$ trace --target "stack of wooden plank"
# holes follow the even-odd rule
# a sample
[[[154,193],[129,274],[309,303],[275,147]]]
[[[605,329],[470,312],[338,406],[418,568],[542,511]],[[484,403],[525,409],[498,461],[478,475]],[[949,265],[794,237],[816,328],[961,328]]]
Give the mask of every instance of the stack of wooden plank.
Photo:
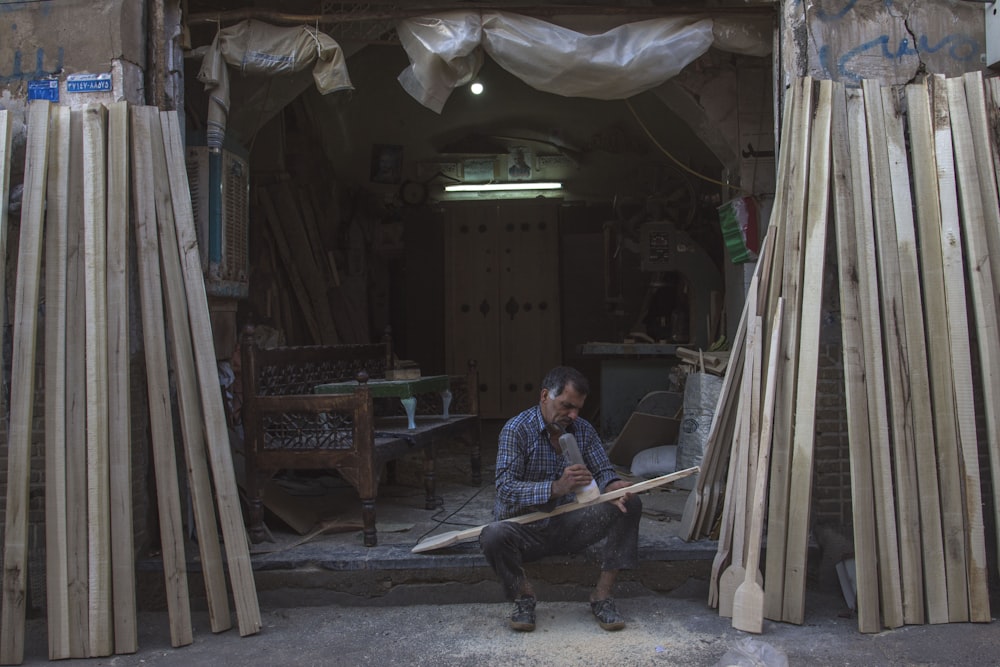
[[[1000,84],[972,73],[949,80],[935,75],[905,86],[883,86],[868,80],[859,88],[805,78],[796,81],[785,101],[775,206],[734,345],[699,479],[686,508],[681,529],[686,540],[707,535],[718,524],[719,545],[713,566],[709,602],[741,629],[760,633],[764,618],[801,624],[804,614],[824,274],[838,275],[851,480],[859,630],[870,633],[907,624],[990,621],[983,506],[1000,508],[1000,355],[995,346],[1000,288],[1000,214],[996,126],[1000,115]],[[989,460],[993,502],[981,497],[980,460]],[[972,347],[976,346],[980,368],[973,370]],[[762,573],[757,569],[763,545],[766,549]],[[977,416],[987,428],[977,439]],[[825,262],[834,256],[837,266],[826,272]]]
[[[23,659],[27,581],[27,520],[37,341],[44,264],[46,592],[50,659],[101,656],[137,651],[136,603],[132,505],[129,305],[129,219],[133,219],[141,303],[147,390],[163,560],[172,644],[177,647],[193,642],[174,428],[168,378],[174,376],[184,455],[213,632],[232,627],[225,574],[228,569],[241,636],[259,632],[261,621],[229,446],[177,114],[119,103],[72,109],[34,100],[29,106],[24,189],[16,278],[5,535],[0,664],[19,664]],[[6,201],[10,167],[10,117],[0,111],[2,200]],[[223,563],[220,526],[227,560]]]

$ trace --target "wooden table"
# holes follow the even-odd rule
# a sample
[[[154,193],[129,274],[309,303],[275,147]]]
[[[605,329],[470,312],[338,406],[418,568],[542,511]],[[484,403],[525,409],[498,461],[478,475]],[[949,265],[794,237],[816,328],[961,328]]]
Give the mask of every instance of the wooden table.
[[[377,379],[368,381],[367,385],[373,397],[396,397],[400,399],[406,412],[408,430],[416,429],[415,417],[416,401],[416,395],[433,392],[438,392],[442,395],[443,410],[442,419],[448,419],[451,394],[449,387],[449,377],[445,375],[436,375],[410,379],[393,380]],[[315,385],[314,394],[345,394],[353,392],[359,385],[356,381],[341,382]]]

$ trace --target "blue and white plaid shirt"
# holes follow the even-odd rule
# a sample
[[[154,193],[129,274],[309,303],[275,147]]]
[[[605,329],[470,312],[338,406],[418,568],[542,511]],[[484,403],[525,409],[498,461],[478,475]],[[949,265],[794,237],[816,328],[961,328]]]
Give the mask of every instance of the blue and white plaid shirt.
[[[502,520],[533,511],[550,511],[558,505],[574,500],[572,493],[557,499],[550,499],[552,483],[560,478],[565,468],[571,465],[570,461],[551,446],[539,406],[534,406],[509,420],[500,432],[496,471],[496,496],[494,510],[494,520]],[[585,420],[577,418],[567,430],[575,436],[584,461],[602,492],[608,484],[618,478],[595,428]]]

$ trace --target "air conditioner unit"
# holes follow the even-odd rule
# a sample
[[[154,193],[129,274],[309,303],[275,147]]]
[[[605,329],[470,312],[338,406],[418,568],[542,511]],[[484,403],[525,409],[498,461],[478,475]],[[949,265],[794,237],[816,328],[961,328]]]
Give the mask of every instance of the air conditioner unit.
[[[205,146],[188,146],[186,154],[186,164],[203,270],[205,275],[206,292],[211,296],[231,298],[246,298],[248,294],[249,266],[249,168],[247,159],[225,149],[211,149]],[[217,170],[214,180],[212,170]]]

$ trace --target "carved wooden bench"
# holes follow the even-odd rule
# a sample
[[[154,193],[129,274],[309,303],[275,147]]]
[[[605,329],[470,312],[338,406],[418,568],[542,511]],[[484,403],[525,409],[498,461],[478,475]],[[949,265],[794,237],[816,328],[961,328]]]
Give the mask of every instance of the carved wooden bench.
[[[455,437],[469,443],[473,484],[481,481],[480,433],[477,370],[472,362],[466,375],[450,377],[451,402],[448,419],[442,418],[442,397],[431,393],[418,396],[414,430],[409,428],[399,399],[374,398],[372,388],[392,364],[391,341],[387,334],[382,343],[258,348],[250,332],[242,338],[242,415],[246,470],[245,481],[249,507],[248,528],[251,540],[256,543],[268,538],[263,518],[262,488],[279,470],[334,469],[357,490],[361,503],[364,545],[377,545],[375,503],[383,467],[389,467],[390,480],[395,460],[420,450],[424,455],[425,508],[434,509],[440,504],[435,494],[434,447],[441,439]],[[317,385],[354,381],[358,386],[346,394],[319,394],[314,391]]]

